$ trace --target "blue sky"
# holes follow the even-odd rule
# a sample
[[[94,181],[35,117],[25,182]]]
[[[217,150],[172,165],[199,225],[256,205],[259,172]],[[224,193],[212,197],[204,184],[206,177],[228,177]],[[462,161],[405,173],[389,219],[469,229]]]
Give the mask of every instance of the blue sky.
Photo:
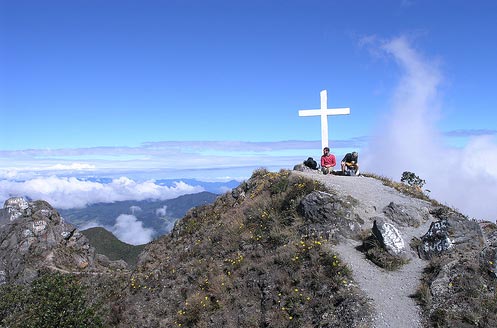
[[[398,180],[402,171],[411,169],[426,179],[433,195],[471,214],[493,219],[497,218],[497,207],[483,212],[473,205],[467,205],[468,191],[484,179],[485,190],[497,188],[497,155],[495,151],[497,128],[497,30],[495,1],[93,1],[0,1],[0,114],[2,118],[0,133],[0,196],[26,191],[26,184],[33,179],[60,179],[65,186],[71,177],[104,176],[115,178],[126,177],[138,184],[149,179],[193,177],[206,180],[247,178],[255,168],[264,166],[271,169],[288,168],[310,156],[317,158],[321,153],[319,117],[298,117],[298,110],[319,108],[319,91],[328,89],[328,107],[351,107],[351,115],[329,118],[330,146],[339,159],[347,152],[358,149],[364,171],[375,172]],[[461,179],[455,172],[465,169],[470,179],[460,191],[451,184]],[[440,171],[452,171],[454,175],[441,177]],[[387,164],[390,156],[397,164]]]

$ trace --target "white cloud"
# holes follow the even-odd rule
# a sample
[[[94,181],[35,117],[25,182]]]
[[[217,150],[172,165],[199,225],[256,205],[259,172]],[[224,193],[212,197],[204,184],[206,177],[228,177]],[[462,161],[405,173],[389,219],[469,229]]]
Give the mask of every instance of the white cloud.
[[[42,176],[72,176],[79,177],[88,175],[116,177],[122,175],[130,176],[133,172],[170,173],[174,178],[183,177],[176,174],[185,171],[240,170],[244,169],[249,177],[251,172],[245,168],[274,166],[283,167],[291,167],[308,157],[309,153],[315,152],[320,155],[320,141],[285,140],[287,141],[256,142],[236,141],[169,141],[144,143],[137,147],[106,147],[55,149],[0,150],[0,178],[24,180]],[[360,137],[347,140],[334,140],[335,148],[356,148],[364,145],[365,137]],[[222,174],[232,174],[230,171]]]
[[[163,207],[156,209],[156,216],[161,217],[165,217],[166,215],[167,205],[164,205]]]
[[[155,232],[153,229],[143,227],[143,222],[139,221],[134,215],[120,214],[116,219],[115,225],[113,226],[111,231],[117,238],[126,243],[134,245],[138,245],[145,244],[151,241]]]
[[[130,210],[133,215],[137,212],[138,212],[142,211],[141,207],[134,205],[130,207]]]
[[[26,196],[32,199],[42,199],[47,201],[53,206],[61,209],[83,207],[89,204],[101,202],[108,202],[132,200],[158,199],[162,200],[175,198],[181,195],[202,192],[204,188],[197,186],[191,186],[183,182],[176,182],[174,186],[169,187],[156,185],[153,180],[141,182],[137,182],[126,177],[121,177],[113,180],[109,183],[104,183],[80,180],[73,177],[68,178],[51,176],[44,178],[37,178],[25,181],[20,181],[0,180],[0,200],[2,203],[7,199],[14,196]]]
[[[92,228],[99,227],[103,227],[107,229],[108,229],[101,224],[96,221],[92,220],[93,221],[89,221],[83,224],[79,227],[78,226],[78,230],[82,231],[85,230]]]
[[[72,163],[68,165],[66,164],[58,164],[51,166],[47,167],[46,170],[94,170],[97,166],[85,163]]]
[[[145,244],[151,241],[156,232],[153,228],[145,228],[142,221],[139,221],[134,215],[122,214],[117,217],[114,226],[105,226],[94,220],[85,223],[77,229],[81,231],[96,227],[101,227],[113,233],[117,238],[123,242],[134,245],[138,245]]]
[[[398,63],[403,71],[402,77],[393,97],[390,111],[382,120],[372,141],[363,152],[363,168],[399,181],[402,171],[411,171],[427,181],[426,188],[431,190],[431,197],[457,208],[464,214],[480,219],[496,220],[497,216],[497,155],[497,146],[492,136],[476,136],[462,149],[450,148],[443,144],[443,135],[437,129],[435,124],[439,118],[439,113],[441,108],[439,90],[442,79],[438,66],[420,55],[411,45],[407,39],[401,37],[386,42],[378,48],[392,56]]]

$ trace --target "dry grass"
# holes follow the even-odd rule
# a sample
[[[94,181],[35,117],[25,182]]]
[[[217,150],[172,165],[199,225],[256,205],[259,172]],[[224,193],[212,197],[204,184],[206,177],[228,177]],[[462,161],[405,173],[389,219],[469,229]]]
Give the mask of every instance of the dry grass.
[[[462,327],[466,326],[483,327],[497,327],[497,296],[496,292],[497,282],[487,271],[485,264],[480,262],[477,254],[467,254],[454,258],[454,254],[445,254],[431,260],[429,265],[425,270],[422,281],[417,291],[413,296],[422,307],[432,326],[437,327]],[[433,282],[438,279],[440,275],[448,275],[447,293],[433,295],[431,288]],[[450,270],[444,269],[450,264]]]
[[[387,252],[373,234],[369,234],[367,235],[363,233],[363,244],[357,248],[362,252],[363,252],[368,259],[375,264],[380,267],[386,269],[390,271],[394,271],[399,269],[405,264],[409,263],[409,260],[398,256],[393,255]]]
[[[294,175],[290,171],[270,172],[264,169],[258,169],[251,178],[240,186],[245,196],[244,200],[230,198],[231,193],[221,196],[214,204],[197,208],[178,222],[171,236],[152,243],[148,250],[152,264],[141,263],[141,267],[158,267],[158,276],[153,278],[155,284],[144,277],[146,271],[135,280],[140,280],[140,285],[153,287],[147,290],[150,299],[167,300],[167,304],[163,303],[162,308],[152,312],[174,317],[175,325],[200,327],[202,322],[217,322],[221,325],[229,325],[229,318],[236,318],[241,327],[302,327],[306,325],[318,325],[339,326],[339,321],[353,322],[368,313],[366,302],[350,285],[351,272],[336,254],[331,253],[330,241],[314,236],[300,236],[299,229],[305,222],[295,209],[302,198],[316,190],[326,190],[323,186],[315,181]],[[329,305],[345,296],[353,301],[363,313],[341,313]],[[145,297],[145,289],[134,290],[134,297]],[[332,313],[323,323],[321,318],[324,313]],[[164,264],[164,258],[170,259]]]

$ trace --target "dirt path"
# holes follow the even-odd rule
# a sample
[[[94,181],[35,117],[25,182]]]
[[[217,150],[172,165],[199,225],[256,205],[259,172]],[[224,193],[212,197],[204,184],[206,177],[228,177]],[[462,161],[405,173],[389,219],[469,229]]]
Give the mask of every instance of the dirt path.
[[[423,327],[420,308],[410,296],[416,292],[422,272],[427,262],[419,259],[415,253],[411,251],[410,262],[397,271],[388,271],[380,268],[365,258],[364,254],[355,249],[360,244],[353,240],[345,240],[333,248],[352,269],[354,279],[359,286],[367,295],[376,311],[373,324],[375,328],[400,328]],[[392,188],[383,185],[381,181],[372,178],[360,177],[326,176],[316,173],[299,173],[319,181],[343,196],[353,196],[359,203],[355,210],[358,215],[366,221],[363,228],[371,228],[373,223],[372,217],[385,217],[382,209],[391,202],[398,204],[414,206],[418,208],[429,207],[429,203],[403,195]],[[407,227],[398,227],[407,245],[414,235],[419,238],[428,231],[431,221],[426,221],[419,228]]]

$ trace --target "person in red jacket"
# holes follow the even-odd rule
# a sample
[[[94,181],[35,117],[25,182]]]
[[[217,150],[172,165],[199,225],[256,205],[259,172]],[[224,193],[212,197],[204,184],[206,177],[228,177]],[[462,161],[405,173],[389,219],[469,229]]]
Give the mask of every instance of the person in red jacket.
[[[324,175],[325,174],[331,174],[336,164],[336,159],[334,155],[330,153],[330,151],[329,147],[325,147],[323,150],[323,154],[321,157],[321,169]]]

